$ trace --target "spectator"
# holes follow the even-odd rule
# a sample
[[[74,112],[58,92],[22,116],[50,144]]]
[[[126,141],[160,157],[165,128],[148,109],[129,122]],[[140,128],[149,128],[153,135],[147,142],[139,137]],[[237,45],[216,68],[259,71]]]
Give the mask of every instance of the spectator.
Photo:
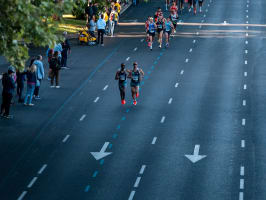
[[[94,14],[90,21],[90,23],[89,34],[93,37],[95,37],[96,24],[95,20],[95,16]]]
[[[34,104],[32,104],[32,100],[33,96],[37,81],[37,77],[36,72],[37,68],[35,64],[32,64],[27,70],[26,74],[27,80],[27,90],[24,101],[24,105],[34,106]]]
[[[86,17],[86,23],[89,23],[89,21],[93,15],[93,7],[92,9],[93,5],[94,4],[90,3],[90,0],[88,0],[88,5],[85,9]]]
[[[49,87],[54,88],[60,88],[59,83],[59,72],[61,68],[61,64],[60,62],[59,55],[58,51],[56,51],[53,56],[49,64],[50,64],[49,66],[51,70],[51,86]],[[54,78],[56,82],[56,86],[54,86]]]
[[[109,21],[109,30],[108,34],[111,35],[112,38],[114,34],[115,21],[114,19],[115,17],[115,12],[113,9],[110,14]]]
[[[69,40],[67,38],[67,33],[66,30],[63,34],[65,38],[64,42],[62,44],[62,62],[61,60],[62,65],[62,69],[69,69],[69,67],[67,67],[67,63],[68,55],[70,54],[71,50]]]
[[[25,78],[25,74],[24,70],[22,73],[18,68],[16,74],[17,80],[16,78],[17,88],[17,94],[19,98],[18,102],[21,103],[25,102],[24,101],[24,98],[22,97],[24,88],[24,81],[26,80]]]
[[[57,43],[54,48],[53,51],[55,52],[53,53],[58,52],[58,56],[60,60],[61,63],[62,54],[61,54],[63,50],[62,47],[61,43]]]
[[[92,7],[93,13],[93,15],[98,16],[98,8],[97,3],[94,3]]]
[[[34,98],[36,99],[40,99],[39,92],[40,87],[41,83],[41,82],[44,78],[45,74],[44,73],[44,69],[42,60],[42,56],[41,55],[37,56],[37,58],[34,62],[34,66],[35,64],[37,69],[36,70],[37,79],[36,86],[34,92]]]
[[[97,43],[100,44],[100,42],[103,47],[104,45],[103,40],[105,32],[106,23],[104,19],[103,20],[103,16],[104,18],[103,13],[100,17],[100,18],[97,22],[98,35],[98,39]]]
[[[9,114],[10,110],[11,103],[13,96],[13,95],[15,88],[15,82],[13,77],[14,77],[15,72],[15,68],[12,66],[11,65],[8,69],[8,72],[3,74],[2,81],[3,88],[2,95],[1,113],[1,117],[2,116],[8,119],[13,118],[13,116]]]
[[[120,18],[121,6],[119,2],[119,0],[117,0],[115,4],[115,6],[117,10],[118,15]]]

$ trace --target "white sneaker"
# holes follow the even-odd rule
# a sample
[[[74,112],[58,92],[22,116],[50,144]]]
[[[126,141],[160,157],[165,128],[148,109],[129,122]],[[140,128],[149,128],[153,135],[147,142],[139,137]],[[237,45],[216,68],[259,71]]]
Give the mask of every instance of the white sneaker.
[[[60,86],[56,86],[56,88],[60,88]]]
[[[54,88],[56,87],[52,85],[51,87],[50,85],[50,88]]]
[[[31,104],[27,104],[30,106],[34,106],[34,104],[30,103]]]

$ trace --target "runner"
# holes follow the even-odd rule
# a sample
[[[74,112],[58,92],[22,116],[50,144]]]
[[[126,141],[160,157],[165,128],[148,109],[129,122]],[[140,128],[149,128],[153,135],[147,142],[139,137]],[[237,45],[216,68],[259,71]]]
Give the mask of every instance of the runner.
[[[178,12],[178,8],[175,1],[174,1],[170,9],[170,11],[173,11],[177,13]]]
[[[198,1],[200,12],[202,12],[202,8],[203,2],[205,0],[198,0]]]
[[[149,22],[151,17],[149,16],[147,19],[146,23],[145,21],[145,29],[147,37],[146,36],[146,41],[149,42]]]
[[[131,89],[133,101],[134,106],[135,105],[137,105],[137,100],[136,100],[139,96],[139,86],[143,76],[144,76],[144,73],[142,69],[138,68],[138,65],[135,61],[133,64],[133,70],[128,70],[129,74],[128,78],[131,78]]]
[[[170,4],[170,0],[165,0],[166,11],[167,11]]]
[[[118,80],[119,89],[120,91],[121,101],[122,105],[126,104],[125,97],[125,92],[127,84],[127,73],[125,68],[125,64],[123,62],[121,65],[121,69],[118,70],[115,77],[115,80]]]
[[[169,41],[171,33],[174,28],[174,27],[170,19],[170,17],[168,17],[165,23],[165,32],[166,44],[166,48],[169,47]]]
[[[189,12],[191,12],[191,8],[193,7],[194,14],[196,14],[196,6],[197,0],[188,0],[189,5],[188,9],[189,7]]]
[[[154,18],[155,24],[157,21],[159,16],[162,15],[163,15],[163,13],[160,7],[158,7],[157,12],[156,10]]]
[[[155,35],[156,24],[154,22],[152,16],[149,21],[149,31],[148,29],[149,35],[149,40],[148,45],[150,48],[151,51],[152,49],[153,42]]]
[[[160,15],[156,24],[157,26],[158,40],[159,44],[159,48],[163,47],[162,46],[163,34],[165,26],[165,17],[164,19],[162,15]]]
[[[174,33],[176,33],[176,29],[178,20],[178,14],[177,13],[172,11],[170,17],[170,19],[174,27]]]

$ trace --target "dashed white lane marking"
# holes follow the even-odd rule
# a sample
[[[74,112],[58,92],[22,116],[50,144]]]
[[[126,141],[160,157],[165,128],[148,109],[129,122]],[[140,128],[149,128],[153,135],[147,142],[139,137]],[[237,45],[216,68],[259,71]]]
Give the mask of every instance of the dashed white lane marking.
[[[241,140],[241,148],[245,148],[245,140]]]
[[[192,52],[193,51],[191,47],[189,51],[190,52]]]
[[[243,192],[239,192],[239,200],[244,200],[244,193]]]
[[[27,187],[30,188],[33,186],[36,181],[37,181],[38,177],[34,177],[28,185]]]
[[[146,168],[146,165],[142,165],[142,166],[139,173],[140,174],[142,175],[144,172]]]
[[[201,22],[203,23],[205,21],[204,18]]]
[[[176,89],[179,85],[179,83],[176,83],[175,86]]]
[[[185,61],[187,64],[189,61],[189,59],[187,57]]]
[[[242,126],[245,126],[246,124],[246,119],[242,119]]]
[[[196,35],[199,35],[199,32],[196,32]]]
[[[248,41],[246,39],[245,44],[248,44]]]
[[[247,85],[245,84],[244,83],[243,89],[246,90],[247,89]]]
[[[64,139],[61,141],[64,143],[69,139],[70,135],[66,135]]]
[[[203,17],[206,17],[205,13]]]
[[[240,179],[240,189],[244,189],[244,179]]]
[[[25,196],[27,193],[27,191],[23,191],[22,193],[17,200],[22,200]]]
[[[247,9],[249,6],[250,5],[247,5]]]
[[[134,185],[134,186],[136,189],[139,185],[141,178],[142,177],[137,177],[136,181]]]
[[[246,21],[246,25],[247,24],[250,22]]]
[[[157,140],[157,137],[154,137],[152,141],[152,144],[155,144]]]
[[[96,97],[95,101],[94,99],[94,103],[97,103],[99,99],[99,97]]]
[[[250,36],[248,35],[250,34],[246,33],[246,37]]]
[[[165,119],[165,116],[163,116],[160,122],[160,123],[164,123]]]
[[[247,59],[246,61],[245,59],[245,65],[249,64],[248,63]]]
[[[248,50],[245,50],[245,54],[248,54]]]
[[[125,61],[129,61],[130,57],[129,57],[125,59],[127,60]]]
[[[134,48],[134,51],[137,51],[138,48],[136,48],[138,47]]]
[[[206,12],[208,12],[208,9],[206,9]]]
[[[243,176],[245,175],[245,170],[244,166],[241,166],[240,169],[240,175]]]
[[[248,14],[246,17],[247,18],[249,18]]]
[[[107,84],[103,89],[103,91],[107,90],[109,86]]]
[[[82,114],[82,118],[81,116],[80,121],[83,121],[86,117],[85,113],[83,116]]]
[[[184,74],[184,70],[181,70],[180,74],[183,75]]]
[[[208,8],[210,5],[211,4],[208,4]]]
[[[244,72],[244,76],[247,77],[248,73],[246,72]]]
[[[193,43],[196,43],[196,40],[193,40]]]
[[[245,11],[248,13],[248,10]]]
[[[139,40],[142,42],[145,40],[143,39]]]
[[[42,174],[45,169],[46,169],[47,165],[48,164],[44,164],[40,169],[38,172],[38,174]]]
[[[168,102],[168,104],[171,104],[173,99],[174,98],[170,98]]]
[[[129,200],[133,200],[135,193],[135,191],[131,191],[130,195],[128,199]]]
[[[249,29],[248,25],[247,27],[246,25],[246,29]]]
[[[243,104],[241,105],[246,106],[246,100],[243,100]]]

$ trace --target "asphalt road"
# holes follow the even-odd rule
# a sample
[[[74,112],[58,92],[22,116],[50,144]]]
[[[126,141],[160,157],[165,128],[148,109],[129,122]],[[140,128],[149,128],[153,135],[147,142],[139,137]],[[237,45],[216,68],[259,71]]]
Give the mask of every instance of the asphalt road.
[[[266,93],[265,42],[265,25],[266,18],[263,14],[266,2],[262,0],[205,0],[203,11],[195,16],[186,10],[180,18],[177,34],[172,39],[168,49],[154,47],[152,52],[148,50],[142,24],[148,15],[152,15],[158,6],[164,7],[163,1],[156,0],[152,3],[142,4],[131,8],[122,16],[121,23],[114,38],[106,38],[105,47],[90,47],[74,45],[69,63],[70,69],[61,72],[61,89],[50,89],[46,80],[41,87],[41,100],[32,108],[26,107],[16,104],[12,108],[15,118],[11,120],[0,120],[0,200],[71,200],[75,199],[108,200],[260,200],[265,200],[266,172],[266,126],[264,122]],[[131,69],[133,61],[137,61],[145,73],[137,106],[133,106],[129,86],[127,90],[127,105],[121,106],[117,83],[114,79],[115,73],[121,62],[125,62],[127,67]],[[104,158],[97,160],[90,153],[100,151],[109,153]],[[39,49],[32,52],[44,54],[44,50]]]

